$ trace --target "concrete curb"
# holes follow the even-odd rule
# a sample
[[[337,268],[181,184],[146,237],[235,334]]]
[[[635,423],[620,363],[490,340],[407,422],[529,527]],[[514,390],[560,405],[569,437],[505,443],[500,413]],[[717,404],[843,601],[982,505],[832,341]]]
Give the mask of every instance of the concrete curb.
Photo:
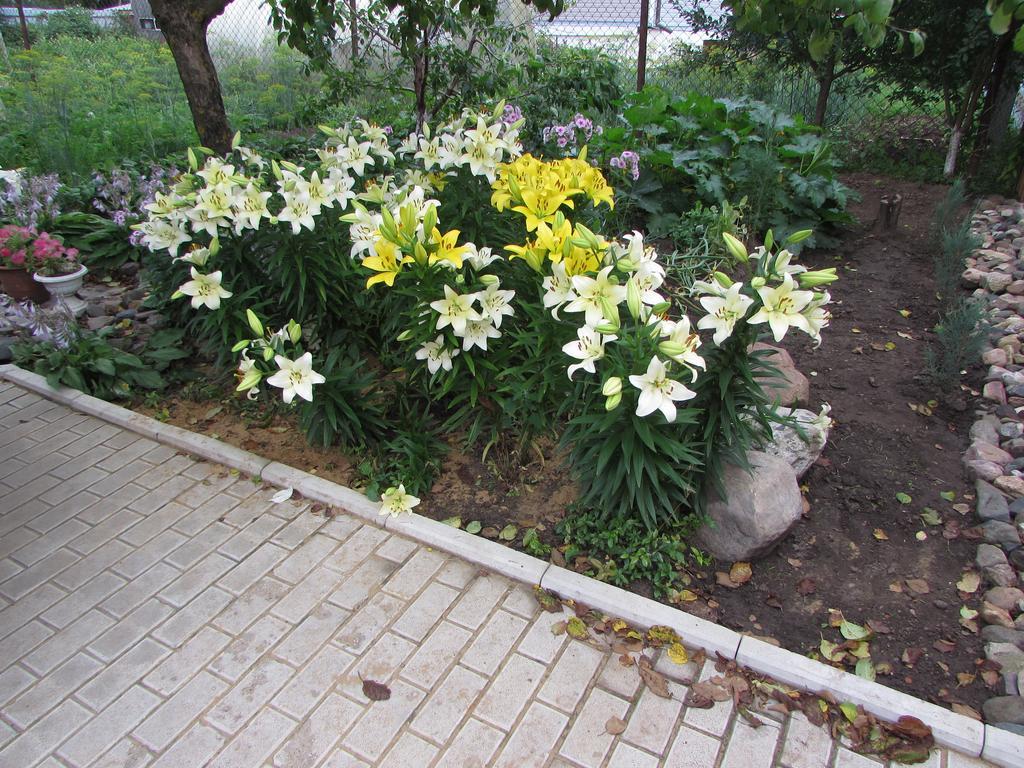
[[[663,625],[673,627],[685,644],[733,659],[752,671],[815,693],[829,692],[837,701],[852,701],[882,719],[892,721],[903,715],[915,716],[931,727],[937,744],[1009,768],[1024,766],[1024,737],[995,728],[908,695],[855,676],[613,586],[539,560],[496,543],[415,514],[396,518],[381,518],[378,505],[352,489],[191,432],[155,420],[73,390],[50,388],[43,377],[12,366],[0,366],[0,377],[40,395],[197,456],[237,469],[277,485],[291,487],[311,499],[337,507],[369,523],[444,551],[520,582],[535,584],[641,627]]]

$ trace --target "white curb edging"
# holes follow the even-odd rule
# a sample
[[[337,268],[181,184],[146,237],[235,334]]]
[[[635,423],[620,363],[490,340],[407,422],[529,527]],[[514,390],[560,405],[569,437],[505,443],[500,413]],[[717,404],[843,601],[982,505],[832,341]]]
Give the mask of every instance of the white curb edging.
[[[272,484],[295,488],[307,498],[337,506],[364,521],[449,553],[515,580],[540,586],[644,628],[660,624],[674,628],[685,644],[733,659],[752,671],[815,693],[828,692],[839,701],[852,701],[882,719],[892,721],[903,715],[915,716],[931,727],[937,744],[1009,768],[1024,767],[1024,737],[992,727],[877,683],[871,682],[619,588],[542,561],[499,544],[416,514],[382,520],[378,505],[352,489],[209,438],[172,426],[68,388],[51,388],[41,376],[10,365],[0,366],[0,377],[43,396],[178,449],[262,478]]]

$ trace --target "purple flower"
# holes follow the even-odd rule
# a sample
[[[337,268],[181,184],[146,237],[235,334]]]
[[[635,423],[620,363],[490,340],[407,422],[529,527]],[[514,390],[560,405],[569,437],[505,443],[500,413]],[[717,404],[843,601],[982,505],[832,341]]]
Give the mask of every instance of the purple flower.
[[[510,125],[522,119],[523,115],[521,110],[517,105],[507,104],[504,109],[501,121],[507,125]]]

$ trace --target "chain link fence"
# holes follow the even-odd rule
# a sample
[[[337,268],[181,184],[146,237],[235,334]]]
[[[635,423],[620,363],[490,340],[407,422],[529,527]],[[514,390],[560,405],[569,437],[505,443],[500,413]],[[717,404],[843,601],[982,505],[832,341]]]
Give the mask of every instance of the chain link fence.
[[[635,88],[640,71],[646,83],[658,85],[674,93],[697,92],[719,98],[737,99],[745,97],[761,100],[782,111],[813,119],[819,85],[807,70],[783,69],[773,62],[755,59],[739,64],[718,64],[714,55],[717,43],[691,27],[677,0],[569,0],[565,12],[551,21],[544,15],[525,13],[519,0],[505,0],[498,23],[526,26],[531,34],[559,45],[598,50],[617,61],[626,91]],[[826,130],[837,139],[867,138],[874,149],[890,155],[913,156],[919,152],[943,151],[947,130],[940,100],[925,108],[901,100],[872,83],[861,73],[840,78],[832,87],[825,119]],[[219,67],[249,69],[257,76],[260,68],[294,70],[295,56],[278,46],[263,0],[234,0],[209,29],[209,40]],[[722,15],[721,0],[705,0],[700,8],[713,18]]]

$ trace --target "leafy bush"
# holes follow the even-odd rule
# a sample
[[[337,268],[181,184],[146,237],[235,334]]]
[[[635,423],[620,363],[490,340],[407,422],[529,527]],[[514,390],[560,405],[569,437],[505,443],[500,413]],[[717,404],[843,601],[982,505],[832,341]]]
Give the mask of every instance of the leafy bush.
[[[123,399],[139,394],[141,390],[161,390],[167,384],[159,371],[166,369],[171,362],[187,357],[188,353],[180,348],[181,332],[172,330],[155,333],[148,345],[138,356],[124,351],[114,346],[107,340],[109,329],[95,333],[75,332],[64,344],[51,341],[18,343],[12,348],[15,364],[44,376],[51,386],[68,386],[103,399]]]
[[[642,172],[636,184],[649,188],[649,198],[641,207],[648,213],[683,213],[699,202],[711,206],[728,201],[740,208],[748,231],[761,232],[771,228],[781,236],[811,228],[816,234],[806,245],[828,245],[830,228],[851,220],[844,208],[851,193],[837,178],[838,163],[832,155],[829,143],[818,135],[818,129],[805,123],[800,117],[790,117],[759,102],[746,100],[726,101],[691,93],[681,99],[672,99],[661,89],[650,87],[625,99],[623,106],[624,125],[608,128],[593,142],[606,162],[626,150],[639,153]]]
[[[682,572],[690,563],[703,564],[707,562],[706,555],[686,542],[697,527],[692,524],[674,527],[664,531],[653,531],[635,518],[618,516],[610,518],[606,515],[577,504],[558,525],[556,530],[563,538],[565,543],[564,558],[570,562],[578,562],[578,558],[586,557],[591,567],[586,572],[603,581],[619,586],[626,587],[638,581],[649,581],[657,598],[672,598],[682,585]]]

